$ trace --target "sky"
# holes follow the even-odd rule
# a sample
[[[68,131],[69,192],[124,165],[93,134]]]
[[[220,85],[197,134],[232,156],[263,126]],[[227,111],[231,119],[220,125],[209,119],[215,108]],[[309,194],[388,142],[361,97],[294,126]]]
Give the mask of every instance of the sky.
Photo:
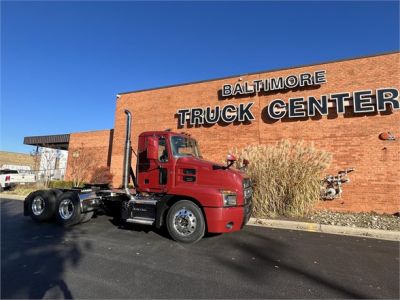
[[[399,50],[399,1],[374,1],[337,2],[325,1],[297,2],[279,1],[237,2],[74,2],[23,2],[1,1],[1,62],[0,150],[30,153],[33,148],[22,144],[24,136],[59,134],[113,128],[116,94],[123,92],[240,74],[375,54]]]

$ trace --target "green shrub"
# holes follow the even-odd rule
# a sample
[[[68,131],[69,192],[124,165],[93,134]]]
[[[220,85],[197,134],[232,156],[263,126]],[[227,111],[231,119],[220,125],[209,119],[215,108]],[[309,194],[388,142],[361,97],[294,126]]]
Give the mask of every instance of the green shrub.
[[[73,181],[53,180],[55,181],[49,181],[49,188],[67,189],[69,189],[73,187],[74,186]]]
[[[250,162],[246,172],[255,184],[253,197],[254,205],[253,216],[260,217],[279,215],[298,216],[308,213],[314,205],[319,200],[320,192],[320,180],[322,175],[322,171],[329,166],[331,159],[331,154],[327,152],[315,149],[313,145],[308,146],[301,142],[292,143],[287,140],[283,140],[275,145],[252,145],[239,150],[231,151],[239,158],[235,167],[241,167],[244,158]]]

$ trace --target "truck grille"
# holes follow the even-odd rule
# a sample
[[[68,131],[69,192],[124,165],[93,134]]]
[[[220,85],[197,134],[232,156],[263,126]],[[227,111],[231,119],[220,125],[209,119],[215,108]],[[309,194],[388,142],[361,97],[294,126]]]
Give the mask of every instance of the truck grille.
[[[243,185],[244,201],[245,205],[250,203],[252,201],[252,197],[253,193],[251,181],[249,178],[245,178],[243,181]]]

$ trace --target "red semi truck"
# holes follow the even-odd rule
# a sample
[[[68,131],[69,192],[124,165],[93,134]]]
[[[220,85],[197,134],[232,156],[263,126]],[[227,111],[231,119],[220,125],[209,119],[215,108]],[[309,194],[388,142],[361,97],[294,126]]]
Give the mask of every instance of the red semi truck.
[[[136,177],[131,167],[131,113],[125,109],[127,117],[122,189],[112,189],[96,186],[91,186],[83,188],[43,190],[36,191],[27,196],[24,202],[24,215],[29,216],[36,221],[45,221],[55,218],[62,225],[69,226],[89,221],[95,212],[117,212],[119,218],[125,222],[152,225],[158,228],[165,225],[173,239],[180,242],[192,243],[201,239],[206,232],[219,233],[238,231],[248,222],[252,209],[252,191],[251,182],[244,172],[229,168],[236,159],[228,154],[227,166],[203,160],[196,140],[186,134],[175,133],[167,130],[146,132],[139,135],[137,157]],[[128,185],[132,178],[132,188]]]

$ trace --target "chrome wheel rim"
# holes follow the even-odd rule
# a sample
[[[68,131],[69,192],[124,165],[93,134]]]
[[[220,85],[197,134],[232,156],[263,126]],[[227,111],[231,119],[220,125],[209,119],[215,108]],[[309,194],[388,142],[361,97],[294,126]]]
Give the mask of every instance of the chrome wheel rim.
[[[45,203],[44,199],[40,196],[37,196],[33,199],[32,204],[32,211],[34,215],[38,216],[42,214],[45,208]]]
[[[176,232],[181,235],[184,236],[188,236],[195,232],[197,225],[197,220],[193,212],[186,208],[182,208],[182,209],[175,213],[173,221],[173,226]]]
[[[59,206],[59,214],[61,217],[61,218],[65,220],[70,219],[73,214],[74,210],[74,206],[71,200],[72,199],[65,199],[63,200],[62,200]]]

